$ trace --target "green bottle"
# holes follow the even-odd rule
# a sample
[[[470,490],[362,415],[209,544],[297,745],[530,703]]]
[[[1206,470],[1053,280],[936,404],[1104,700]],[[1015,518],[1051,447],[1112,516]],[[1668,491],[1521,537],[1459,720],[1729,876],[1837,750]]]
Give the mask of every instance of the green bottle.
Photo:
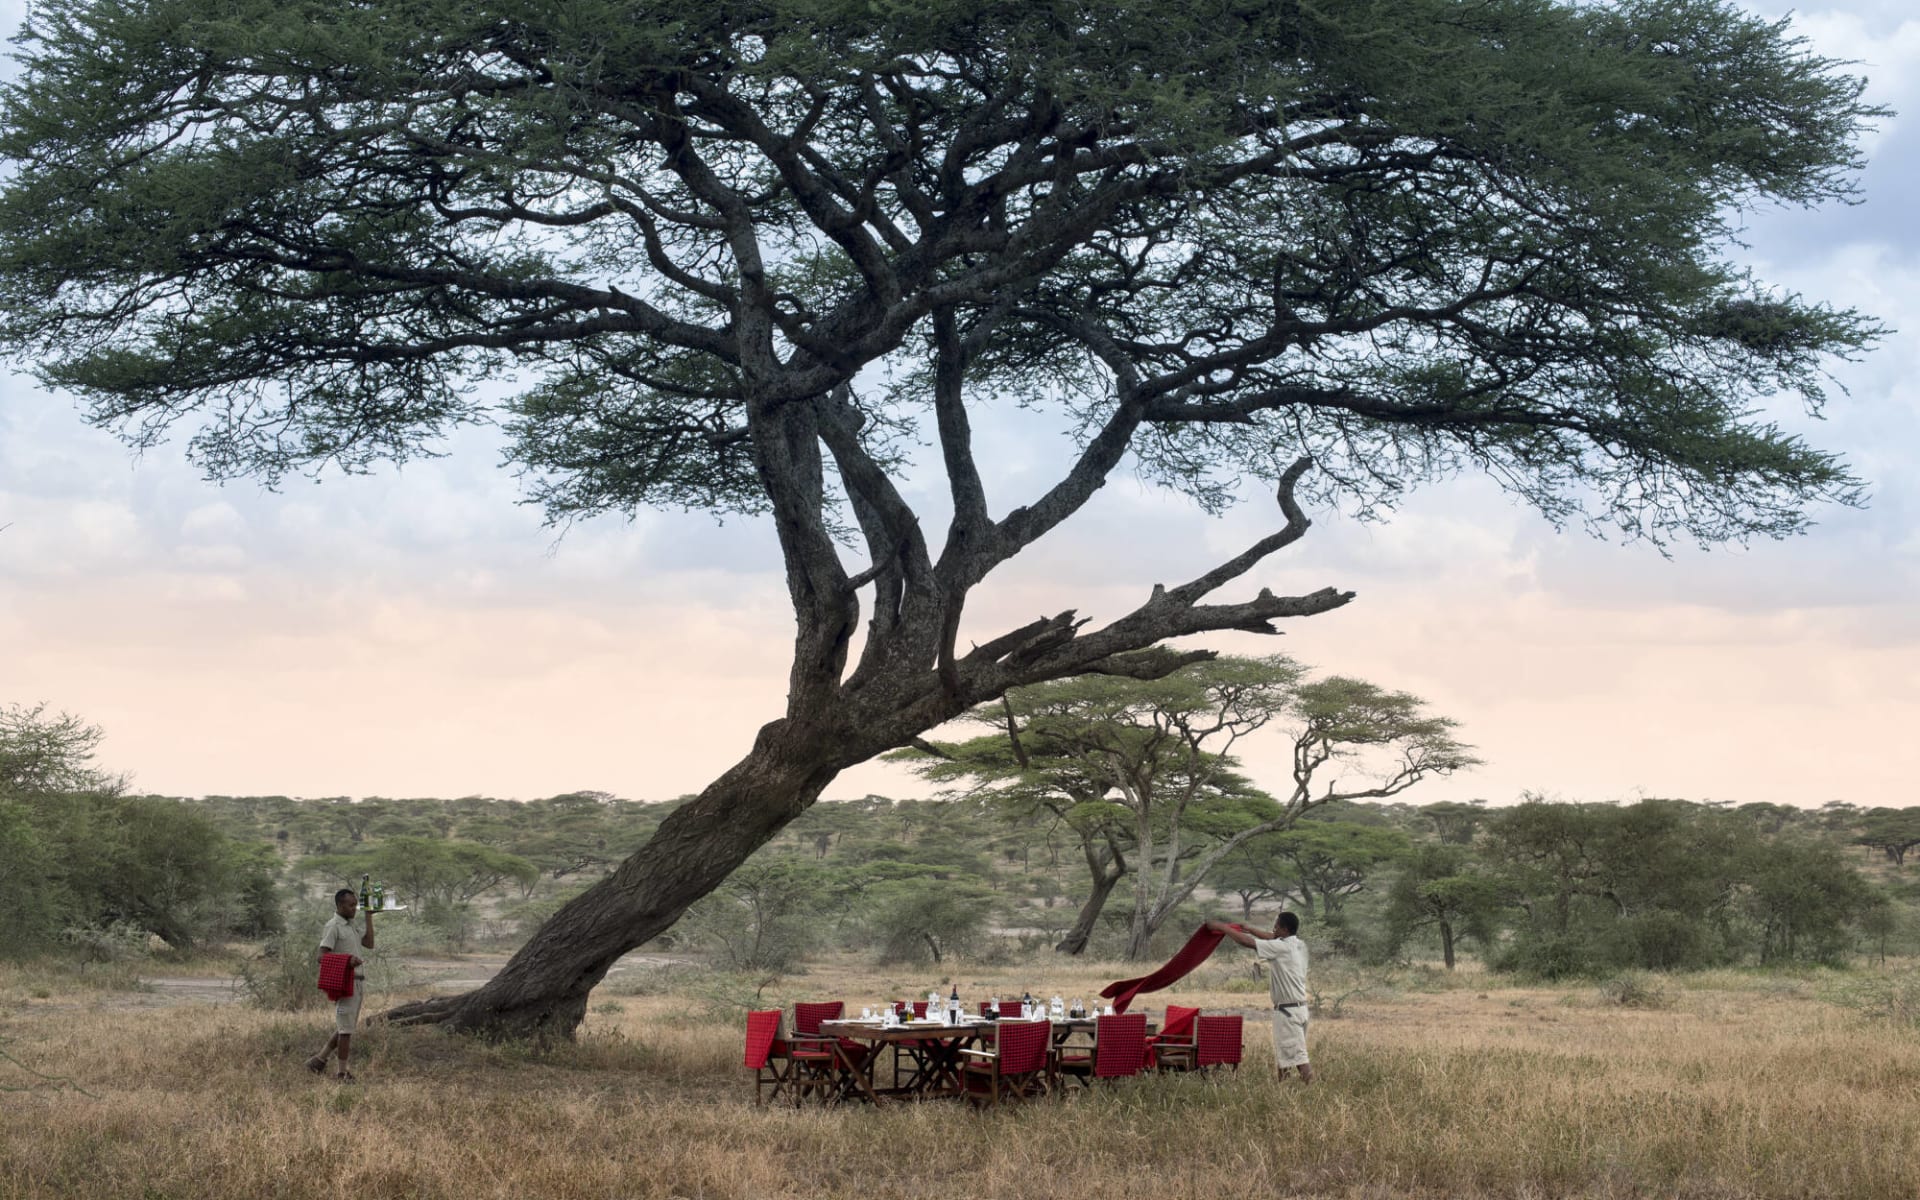
[[[371,893],[370,875],[363,875],[359,893],[359,902],[362,910],[366,910],[370,907]]]
[[[372,891],[372,907],[374,911],[384,910],[384,884],[375,881]]]

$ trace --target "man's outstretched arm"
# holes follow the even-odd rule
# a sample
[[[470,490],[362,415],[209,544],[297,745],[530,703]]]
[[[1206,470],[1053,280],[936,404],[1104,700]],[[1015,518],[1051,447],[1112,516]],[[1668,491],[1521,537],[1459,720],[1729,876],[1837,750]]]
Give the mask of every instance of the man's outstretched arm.
[[[1207,931],[1220,934],[1247,948],[1254,948],[1255,938],[1240,925],[1219,920],[1208,920],[1204,926]]]

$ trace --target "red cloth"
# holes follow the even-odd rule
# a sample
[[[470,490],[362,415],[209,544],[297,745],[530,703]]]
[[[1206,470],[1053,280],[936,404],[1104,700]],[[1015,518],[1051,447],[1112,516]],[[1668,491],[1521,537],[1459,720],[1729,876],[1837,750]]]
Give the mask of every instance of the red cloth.
[[[318,987],[331,999],[336,1001],[351,998],[354,993],[354,975],[351,955],[340,953],[323,953],[320,958]]]
[[[1208,959],[1225,935],[1211,931],[1203,924],[1180,950],[1167,962],[1147,976],[1113,982],[1101,991],[1100,996],[1113,1001],[1115,1013],[1124,1013],[1136,994],[1164,989],[1185,976]]]

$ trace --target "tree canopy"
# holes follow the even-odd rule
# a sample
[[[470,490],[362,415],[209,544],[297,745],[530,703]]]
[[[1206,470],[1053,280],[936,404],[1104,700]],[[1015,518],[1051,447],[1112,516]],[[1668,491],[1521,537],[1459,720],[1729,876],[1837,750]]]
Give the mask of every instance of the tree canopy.
[[[1208,601],[1307,530],[1303,499],[1378,511],[1421,480],[1482,471],[1545,513],[1659,541],[1790,534],[1818,503],[1859,498],[1846,464],[1772,425],[1760,409],[1776,393],[1819,407],[1824,365],[1873,339],[1869,319],[1765,287],[1728,258],[1743,207],[1847,198],[1868,107],[1855,77],[1725,0],[1357,0],[928,0],[908,5],[809,0],[585,0],[560,6],[436,0],[49,0],[33,7],[0,108],[0,337],[50,385],[81,396],[90,417],[146,447],[184,428],[190,453],[215,477],[345,468],[431,453],[457,423],[503,422],[531,493],[557,521],[654,504],[767,515],[777,531],[797,624],[786,714],[614,879],[555,918],[600,934],[554,941],[490,985],[487,1004],[448,1002],[475,1022],[569,1027],[614,956],[663,928],[815,799],[835,773],[1017,686],[1089,672],[1156,677],[1205,652],[1155,652],[1162,640],[1328,611],[1351,598],[1337,589]],[[1249,478],[1277,490],[1284,527],[1096,628],[1069,611],[960,643],[967,595],[996,568],[1058,527],[1125,465],[1217,509]],[[1078,437],[1060,475],[1030,495],[1007,496],[975,453],[974,423],[1021,404]],[[923,437],[945,475],[943,542],[908,499]]]

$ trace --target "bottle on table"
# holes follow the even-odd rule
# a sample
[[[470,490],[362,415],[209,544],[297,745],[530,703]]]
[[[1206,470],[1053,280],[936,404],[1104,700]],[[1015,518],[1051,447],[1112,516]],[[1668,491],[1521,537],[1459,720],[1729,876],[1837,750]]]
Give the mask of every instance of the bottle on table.
[[[1032,1019],[1033,1013],[1033,1002],[1030,992],[1023,992],[1021,1004],[1021,1012],[1023,1021]]]
[[[953,986],[949,1001],[949,1024],[959,1024],[961,1017],[961,1004],[956,982]]]

